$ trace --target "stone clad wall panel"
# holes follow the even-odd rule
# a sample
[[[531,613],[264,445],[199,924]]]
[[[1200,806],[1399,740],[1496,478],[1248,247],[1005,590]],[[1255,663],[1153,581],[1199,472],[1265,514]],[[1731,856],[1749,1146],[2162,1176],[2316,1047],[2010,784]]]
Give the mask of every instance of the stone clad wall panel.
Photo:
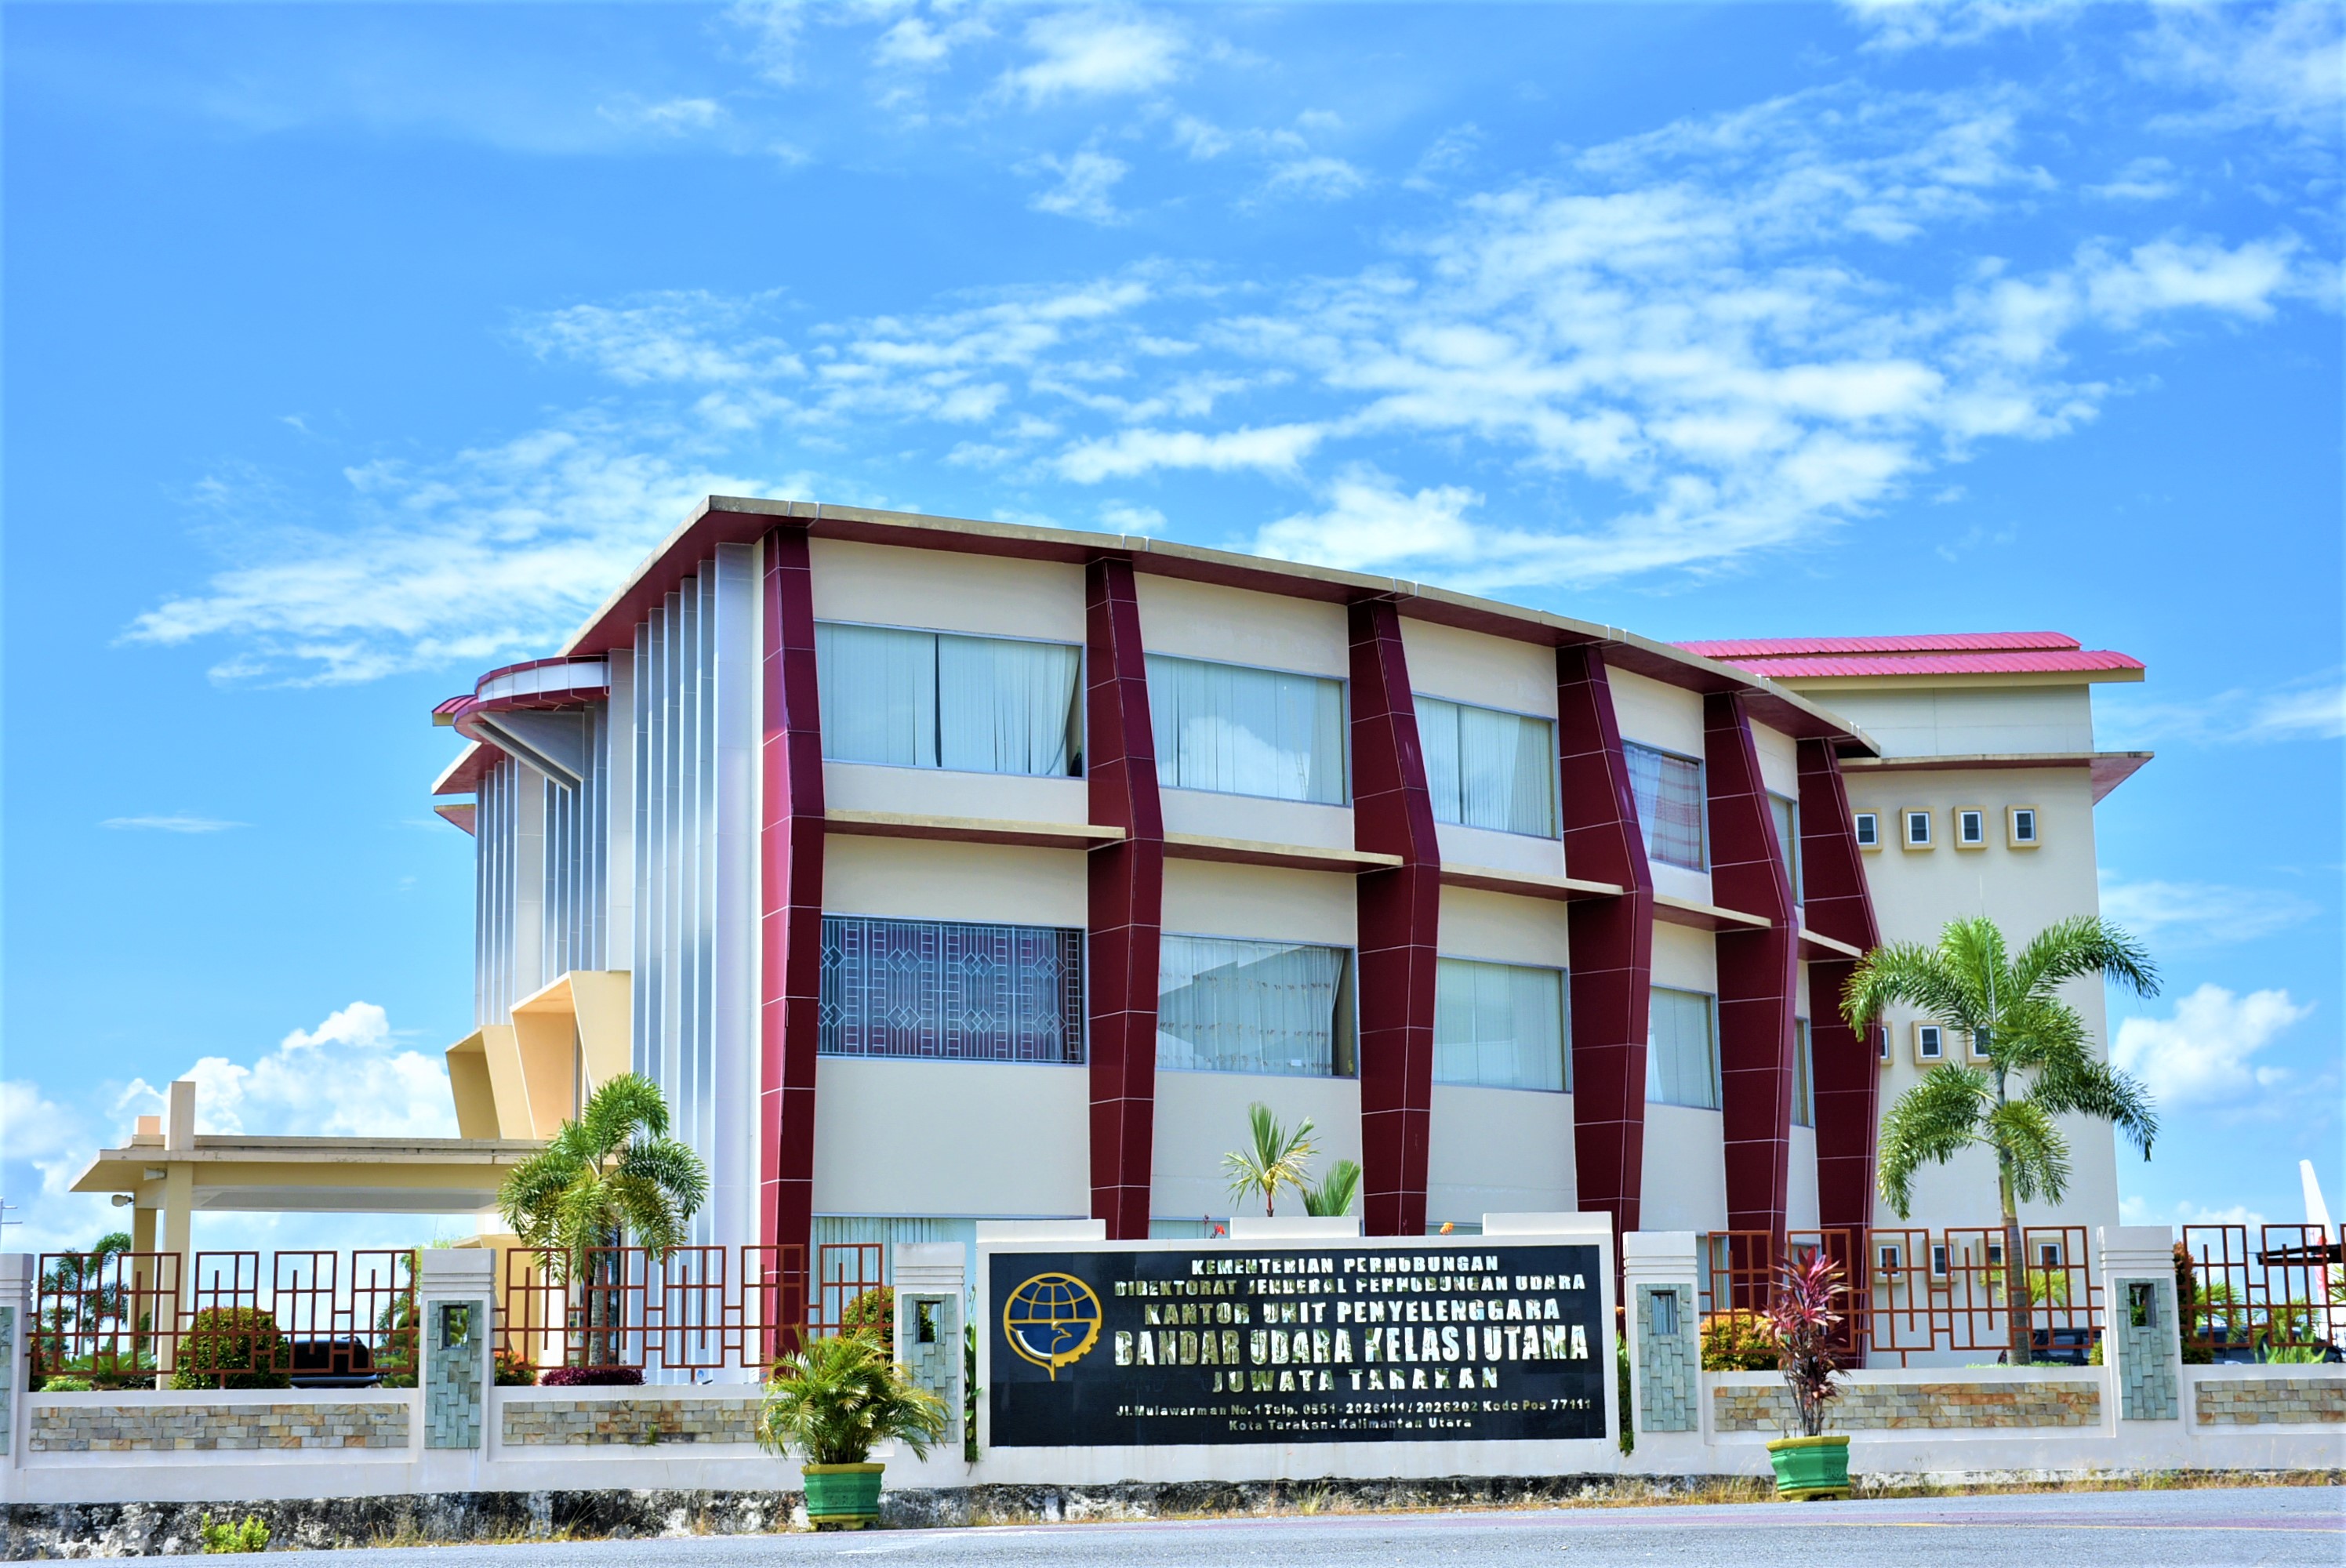
[[[36,1404],[28,1445],[33,1452],[403,1449],[409,1444],[409,1410],[406,1402],[255,1402],[230,1404]]]
[[[2204,1379],[2198,1383],[2194,1404],[2198,1425],[2219,1426],[2346,1423],[2346,1376],[2336,1375],[2241,1379]]]
[[[2098,1380],[1951,1382],[1936,1383],[1879,1383],[1849,1385],[1829,1408],[1828,1431],[2097,1427],[2101,1418],[2101,1396]],[[1712,1388],[1714,1429],[1720,1433],[1749,1431],[1783,1432],[1792,1427],[1794,1417],[1789,1391],[1780,1385],[1726,1385]]]
[[[607,1444],[754,1443],[760,1399],[751,1395],[734,1399],[603,1398],[510,1400],[503,1403],[502,1432],[505,1444],[577,1446]]]

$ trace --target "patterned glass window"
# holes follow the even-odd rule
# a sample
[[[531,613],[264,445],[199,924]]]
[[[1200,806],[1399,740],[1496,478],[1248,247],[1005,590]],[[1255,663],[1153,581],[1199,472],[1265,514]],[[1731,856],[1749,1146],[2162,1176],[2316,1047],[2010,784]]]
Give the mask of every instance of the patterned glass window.
[[[1055,928],[828,916],[823,919],[818,1044],[821,1054],[903,1059],[1082,1064],[1081,931]]]
[[[1706,802],[1701,763],[1641,745],[1628,744],[1624,747],[1641,829],[1650,860],[1698,871],[1706,869],[1704,823]]]

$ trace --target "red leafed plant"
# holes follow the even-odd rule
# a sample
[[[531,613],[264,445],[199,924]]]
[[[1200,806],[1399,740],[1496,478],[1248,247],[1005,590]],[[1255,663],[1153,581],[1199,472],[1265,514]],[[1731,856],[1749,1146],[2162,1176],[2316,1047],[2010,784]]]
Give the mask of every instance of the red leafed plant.
[[[1830,1347],[1831,1330],[1842,1320],[1832,1306],[1841,1280],[1840,1268],[1820,1251],[1801,1260],[1783,1263],[1774,1298],[1765,1316],[1776,1338],[1778,1363],[1794,1400],[1801,1436],[1813,1438],[1823,1435],[1827,1403],[1838,1396],[1835,1380],[1840,1369]]]

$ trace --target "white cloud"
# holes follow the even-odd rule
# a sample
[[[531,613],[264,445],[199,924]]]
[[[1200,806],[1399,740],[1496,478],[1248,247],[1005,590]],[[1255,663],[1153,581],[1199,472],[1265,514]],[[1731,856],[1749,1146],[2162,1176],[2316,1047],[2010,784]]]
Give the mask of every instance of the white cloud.
[[[1253,545],[1263,555],[1352,569],[1383,572],[1423,562],[1472,563],[1489,544],[1466,520],[1467,509],[1480,504],[1484,497],[1463,486],[1440,486],[1406,493],[1397,482],[1372,466],[1360,465],[1347,471],[1329,487],[1324,508],[1318,512],[1287,516],[1262,528]]]
[[[650,102],[631,98],[598,107],[597,113],[607,120],[624,128],[644,130],[661,135],[681,137],[715,128],[727,116],[722,105],[704,97]]]
[[[1121,535],[1156,535],[1162,533],[1167,524],[1166,514],[1158,509],[1118,502],[1103,505],[1099,514],[1103,525]]]
[[[2086,0],[1841,0],[1842,7],[1872,33],[1871,46],[1895,50],[1928,45],[1963,45],[1977,43],[2001,32],[2066,21],[2082,9]]]
[[[109,818],[103,820],[100,825],[110,830],[162,831],[183,834],[208,834],[249,826],[242,822],[182,813]]]
[[[37,1161],[60,1155],[87,1155],[79,1117],[45,1096],[38,1084],[29,1080],[0,1080],[0,1158],[11,1161]]]
[[[797,78],[797,53],[801,25],[808,8],[801,0],[737,0],[725,13],[725,19],[749,34],[749,58],[759,75],[776,85],[790,85]]]
[[[1310,199],[1333,201],[1353,195],[1368,187],[1369,178],[1361,169],[1343,159],[1319,153],[1285,161],[1272,167],[1266,182],[1266,194],[1272,198],[1300,197]]]
[[[2137,37],[2128,64],[2143,78],[2199,93],[2205,107],[2173,118],[2188,127],[2279,127],[2300,132],[2320,150],[2324,162],[2333,163],[2341,91],[2346,91],[2346,10],[2331,0],[2292,0],[2275,5],[2209,4],[2200,0],[2170,0],[2155,7],[2156,25]]]
[[[2086,195],[2115,201],[2156,201],[2174,197],[2181,188],[2174,164],[2163,157],[2135,158],[2107,183],[2085,186]]]
[[[2239,1204],[2218,1209],[2182,1200],[2165,1212],[2155,1210],[2148,1200],[2129,1195],[2121,1198],[2120,1214],[2122,1224],[2133,1226],[2165,1226],[2171,1227],[2230,1225],[2245,1227],[2256,1234],[2266,1222],[2263,1213]]]
[[[804,366],[783,341],[762,331],[760,321],[775,301],[770,294],[735,301],[698,290],[650,294],[617,306],[578,305],[531,316],[519,325],[515,335],[542,357],[577,360],[626,385],[673,382],[729,384],[803,375]]]
[[[943,68],[955,50],[965,45],[993,36],[993,30],[983,16],[973,15],[937,26],[920,15],[905,15],[882,34],[873,48],[873,60],[881,66],[925,70]]]
[[[2300,245],[2291,237],[2226,247],[2219,242],[2161,240],[2134,248],[2123,261],[2093,246],[2081,252],[2079,270],[2088,307],[2097,315],[2119,326],[2131,326],[2156,311],[2197,308],[2260,319],[2272,315],[2274,299],[2291,289],[2295,270],[2291,262]]]
[[[1039,57],[1005,74],[1001,85],[1031,106],[1066,97],[1097,97],[1144,92],[1170,84],[1178,77],[1188,46],[1182,35],[1166,21],[1135,11],[1107,7],[1060,11],[1033,19],[1025,29],[1025,40]]]
[[[1198,469],[1219,472],[1250,470],[1276,474],[1293,473],[1301,459],[1321,442],[1328,432],[1316,425],[1290,424],[1260,428],[1245,427],[1216,434],[1149,429],[1127,430],[1111,438],[1079,443],[1056,458],[1054,465],[1061,475],[1082,484],[1113,478],[1125,478],[1165,469]]]
[[[2111,1053],[2115,1064],[2139,1076],[2168,1114],[2231,1107],[2280,1110],[2292,1092],[2290,1070],[2254,1059],[2285,1030],[2312,1013],[2312,1006],[2295,1003],[2285,990],[2261,990],[2241,996],[2210,983],[2180,999],[2171,1018],[2130,1017],[2121,1021]]]
[[[433,1055],[397,1048],[383,1009],[361,1000],[331,1014],[313,1029],[291,1031],[273,1050],[245,1064],[219,1055],[202,1057],[180,1075],[197,1083],[197,1126],[200,1133],[257,1135],[455,1136],[453,1099],[444,1065]],[[153,1115],[164,1109],[163,1091],[135,1078],[115,1103],[117,1114]]]
[[[2293,894],[2275,891],[2168,881],[2124,881],[2104,870],[2100,895],[2102,915],[2155,946],[2193,949],[2255,941],[2319,916],[2320,906]]]
[[[1129,169],[1122,160],[1091,149],[1083,149],[1064,160],[1047,154],[1036,160],[1036,167],[1058,175],[1058,183],[1035,195],[1028,203],[1034,209],[1104,225],[1120,222],[1123,217],[1114,208],[1108,195]]]
[[[2235,688],[2197,702],[2160,703],[2144,700],[2134,691],[2111,692],[2098,718],[2114,744],[2133,748],[2168,738],[2203,744],[2277,743],[2309,740],[2326,741],[2346,738],[2346,680],[2334,669],[2262,691]]]

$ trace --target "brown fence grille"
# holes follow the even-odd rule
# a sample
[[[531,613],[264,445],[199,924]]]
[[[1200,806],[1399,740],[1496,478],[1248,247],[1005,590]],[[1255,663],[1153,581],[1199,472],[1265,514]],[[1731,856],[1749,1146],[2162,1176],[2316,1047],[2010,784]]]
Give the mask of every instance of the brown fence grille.
[[[2178,1262],[2178,1307],[2186,1346],[2213,1360],[2320,1360],[2335,1355],[2346,1330],[2346,1268],[2341,1268],[2340,1245],[2322,1226],[2267,1224],[2259,1227],[2254,1245],[2245,1224],[2185,1226]]]

